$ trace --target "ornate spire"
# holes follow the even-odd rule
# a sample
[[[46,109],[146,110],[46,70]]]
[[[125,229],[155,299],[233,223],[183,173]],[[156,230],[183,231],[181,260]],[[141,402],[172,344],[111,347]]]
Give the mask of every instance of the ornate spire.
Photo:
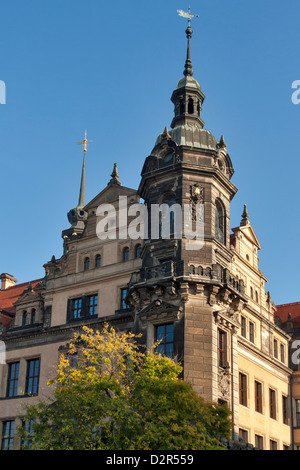
[[[113,171],[111,175],[111,178],[110,183],[121,184],[119,180],[119,176],[117,168],[117,163],[114,163],[114,166]]]
[[[87,150],[87,143],[93,141],[88,141],[86,137],[87,137],[87,133],[85,129],[85,137],[83,141],[82,142],[78,142],[78,145],[83,145],[83,151],[84,153],[82,171],[80,188],[79,197],[77,208],[83,208],[85,205],[85,157]]]
[[[242,220],[240,226],[244,226],[249,224],[250,223],[249,221],[249,217],[247,209],[247,205],[245,204],[244,206],[244,210],[242,216]]]
[[[218,146],[219,149],[223,149],[227,147],[227,146],[224,139],[223,135],[222,135],[220,140]]]
[[[193,31],[191,28],[191,20],[193,17],[197,17],[200,15],[195,15],[191,14],[190,10],[190,6],[188,12],[184,12],[183,10],[177,10],[178,14],[183,17],[188,19],[188,26],[185,32],[188,40],[187,49],[187,55],[185,64],[184,75],[187,76],[193,76],[192,64],[191,60],[191,56],[190,41]]]

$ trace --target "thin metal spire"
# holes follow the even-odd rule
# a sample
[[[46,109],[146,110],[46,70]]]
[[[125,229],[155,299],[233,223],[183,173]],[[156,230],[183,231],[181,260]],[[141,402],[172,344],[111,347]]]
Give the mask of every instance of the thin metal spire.
[[[184,10],[177,10],[179,16],[183,17],[188,19],[188,26],[185,32],[186,32],[187,37],[188,41],[187,48],[187,55],[185,64],[184,75],[187,76],[192,76],[193,74],[191,56],[190,40],[192,35],[193,31],[191,27],[191,19],[194,17],[199,17],[199,15],[195,15],[191,14],[191,11],[189,6],[189,11],[187,12],[182,11]]]
[[[83,208],[85,205],[85,166],[87,147],[87,143],[92,142],[87,140],[87,133],[85,129],[85,137],[83,141],[82,142],[78,142],[78,145],[83,145],[83,151],[84,153],[82,171],[80,188],[79,197],[77,208]]]

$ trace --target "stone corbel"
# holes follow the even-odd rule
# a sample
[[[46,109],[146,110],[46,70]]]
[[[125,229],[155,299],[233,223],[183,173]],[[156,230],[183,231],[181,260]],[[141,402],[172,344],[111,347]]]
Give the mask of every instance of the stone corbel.
[[[189,295],[189,284],[186,282],[184,282],[180,284],[180,287],[179,292],[181,296],[183,301],[186,302],[188,301]]]
[[[211,306],[216,305],[217,301],[217,297],[220,288],[217,286],[211,286],[209,296],[209,303]]]

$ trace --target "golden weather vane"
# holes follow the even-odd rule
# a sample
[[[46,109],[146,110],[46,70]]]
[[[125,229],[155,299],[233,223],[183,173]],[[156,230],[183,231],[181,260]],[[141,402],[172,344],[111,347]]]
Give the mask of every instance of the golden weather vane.
[[[85,137],[83,141],[81,142],[76,143],[79,145],[83,145],[83,151],[86,152],[87,152],[87,145],[89,142],[93,142],[86,139],[87,135],[86,129],[85,131]]]

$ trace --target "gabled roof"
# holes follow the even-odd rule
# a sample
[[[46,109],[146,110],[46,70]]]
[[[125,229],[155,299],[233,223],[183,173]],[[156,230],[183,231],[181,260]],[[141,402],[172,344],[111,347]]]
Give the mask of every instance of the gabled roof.
[[[233,228],[232,230],[235,234],[237,231],[241,231],[244,235],[252,244],[256,246],[259,251],[261,249],[261,245],[260,244],[253,228],[251,224],[249,222],[249,224],[244,226],[240,226],[236,228]]]
[[[293,323],[293,327],[296,328],[300,328],[300,302],[296,302],[294,303],[284,304],[276,306],[277,312],[276,310],[275,316],[279,317],[282,321],[282,325],[283,324],[287,322],[289,318],[289,313],[291,319]]]
[[[85,206],[85,210],[97,207],[101,204],[114,202],[118,200],[119,196],[125,196],[129,197],[137,194],[137,190],[125,187],[120,184],[112,183],[108,183],[108,185],[97,195]]]
[[[14,303],[20,298],[24,292],[30,285],[30,281],[23,283],[14,285],[0,292],[0,319],[1,317],[1,311],[7,314],[15,314],[15,308]],[[42,279],[39,279],[31,281],[31,285],[33,289],[42,281]]]

